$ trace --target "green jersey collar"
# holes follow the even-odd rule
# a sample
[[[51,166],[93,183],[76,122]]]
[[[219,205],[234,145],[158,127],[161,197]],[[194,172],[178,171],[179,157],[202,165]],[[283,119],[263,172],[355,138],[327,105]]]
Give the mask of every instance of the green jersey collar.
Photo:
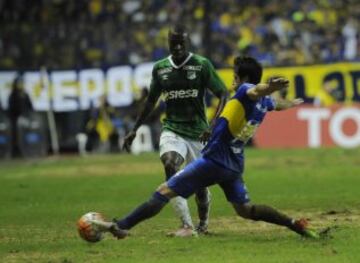
[[[179,65],[176,65],[172,59],[171,55],[169,56],[168,57],[169,60],[171,65],[176,69],[178,69],[185,65],[190,59],[193,55],[193,53],[189,52],[189,54],[185,60]]]

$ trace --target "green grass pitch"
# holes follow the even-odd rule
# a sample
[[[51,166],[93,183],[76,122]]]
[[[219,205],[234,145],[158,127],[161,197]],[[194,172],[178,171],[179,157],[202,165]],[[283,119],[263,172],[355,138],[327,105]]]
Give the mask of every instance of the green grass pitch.
[[[160,215],[137,226],[132,230],[129,238],[118,241],[107,235],[103,241],[95,244],[89,244],[80,239],[76,230],[76,221],[83,214],[89,211],[99,211],[109,218],[121,217],[141,202],[146,200],[157,186],[163,181],[164,176],[157,154],[147,154],[136,156],[124,155],[90,156],[86,158],[72,157],[51,158],[37,161],[16,161],[0,163],[0,262],[57,262],[61,263],[90,262],[256,262],[287,262],[291,263],[326,262],[360,262],[360,149],[353,150],[335,149],[308,150],[269,150],[247,149],[246,156],[245,180],[253,202],[272,205],[296,217],[304,216],[310,219],[313,226],[318,229],[328,227],[332,228],[328,238],[319,241],[305,240],[284,228],[263,223],[247,221],[236,216],[217,185],[211,188],[213,196],[210,225],[212,235],[186,239],[166,237],[166,233],[177,228],[179,224],[170,206],[165,208]],[[196,223],[196,210],[192,197],[189,205]]]

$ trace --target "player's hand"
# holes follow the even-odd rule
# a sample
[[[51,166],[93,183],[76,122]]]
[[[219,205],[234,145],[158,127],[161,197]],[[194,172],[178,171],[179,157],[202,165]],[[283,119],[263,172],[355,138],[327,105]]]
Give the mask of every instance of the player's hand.
[[[269,89],[273,91],[282,90],[280,89],[288,88],[289,84],[289,81],[287,79],[283,78],[271,78],[268,85],[269,85]]]
[[[297,106],[305,102],[304,101],[302,98],[297,98],[293,100],[292,101],[293,106]]]
[[[206,130],[200,135],[199,140],[202,144],[206,144],[210,138],[211,134],[211,132],[209,128],[208,130]]]
[[[123,148],[124,149],[128,152],[130,153],[131,147],[131,145],[133,141],[136,136],[136,132],[134,131],[130,131],[125,137],[124,139]]]

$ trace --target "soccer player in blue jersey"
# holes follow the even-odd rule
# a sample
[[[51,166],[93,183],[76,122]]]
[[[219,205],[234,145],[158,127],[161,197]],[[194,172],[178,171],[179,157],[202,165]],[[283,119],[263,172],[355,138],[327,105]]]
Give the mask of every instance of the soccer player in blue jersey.
[[[243,179],[244,163],[244,147],[246,143],[254,134],[257,128],[263,120],[267,112],[275,110],[283,110],[302,104],[302,99],[289,100],[275,99],[269,95],[276,91],[286,89],[288,85],[288,80],[281,78],[274,78],[265,84],[259,84],[262,74],[262,67],[256,60],[250,57],[237,57],[234,62],[234,86],[236,93],[227,103],[222,113],[216,122],[212,130],[212,135],[208,143],[202,152],[202,157],[192,162],[165,183],[159,186],[151,198],[122,219],[111,222],[101,222],[105,231],[110,231],[116,238],[124,238],[130,229],[139,223],[158,214],[169,201],[176,196],[189,197],[198,189],[217,184],[222,188],[227,199],[234,208],[237,214],[243,218],[271,223],[284,226],[301,235],[307,237],[317,238],[318,234],[308,228],[306,219],[296,220],[267,205],[251,204]]]

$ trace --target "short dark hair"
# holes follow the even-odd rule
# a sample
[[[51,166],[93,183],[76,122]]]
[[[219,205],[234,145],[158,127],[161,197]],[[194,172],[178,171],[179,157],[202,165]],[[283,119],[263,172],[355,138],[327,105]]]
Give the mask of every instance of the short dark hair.
[[[178,35],[184,38],[187,38],[188,37],[188,33],[186,27],[184,25],[180,24],[177,24],[173,25],[169,31],[169,36],[170,34],[174,35]]]
[[[262,73],[262,67],[260,63],[255,59],[251,57],[245,56],[239,56],[234,59],[234,73],[238,75],[240,79],[243,79],[247,77],[247,82],[251,83],[252,84],[257,84],[261,81]]]

